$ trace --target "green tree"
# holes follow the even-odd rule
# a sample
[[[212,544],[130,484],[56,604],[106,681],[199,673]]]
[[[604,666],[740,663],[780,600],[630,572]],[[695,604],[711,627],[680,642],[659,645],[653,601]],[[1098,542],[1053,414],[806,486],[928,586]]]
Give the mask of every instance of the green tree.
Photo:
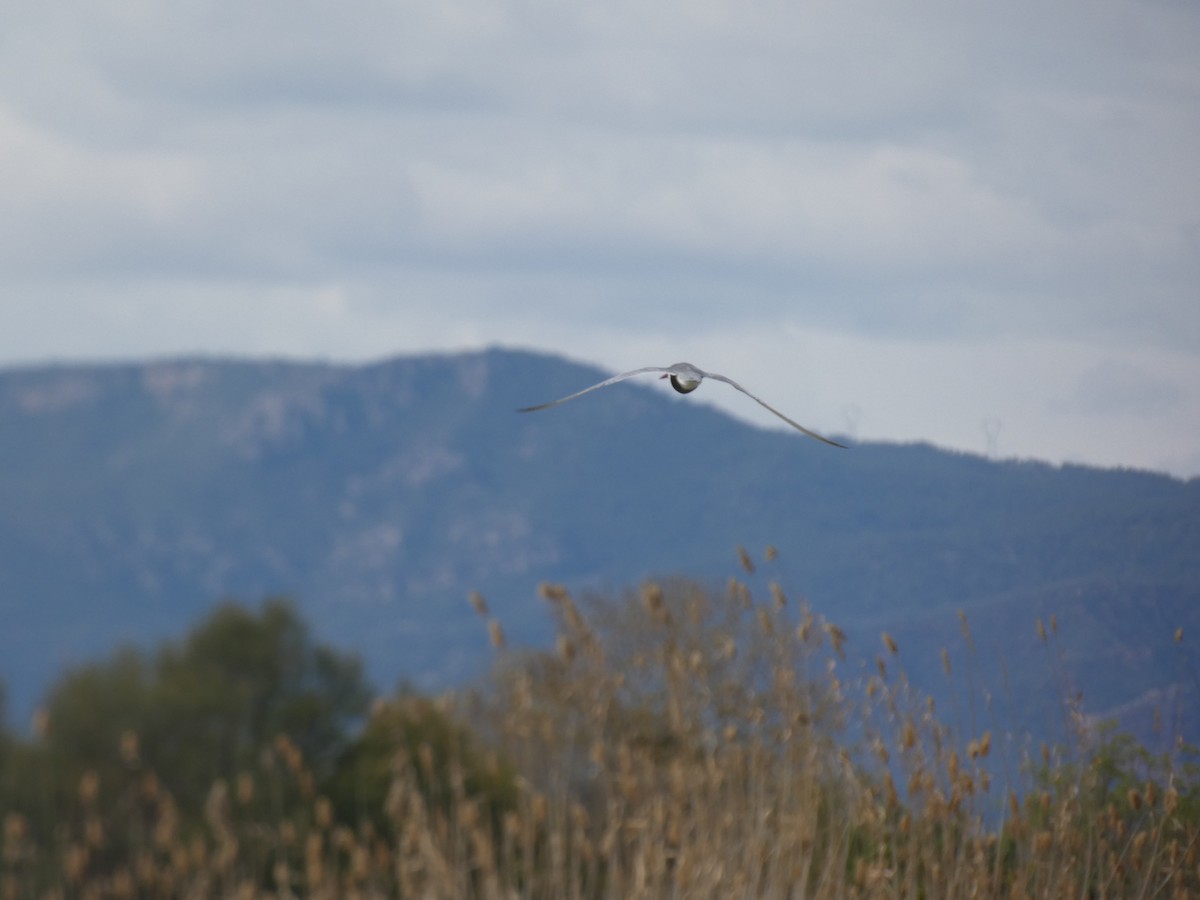
[[[377,704],[368,723],[342,756],[335,776],[327,784],[328,793],[342,820],[350,822],[370,821],[384,827],[389,818],[386,808],[390,788],[400,767],[408,767],[428,807],[447,813],[457,800],[470,796],[488,811],[494,827],[499,827],[499,815],[516,804],[515,770],[497,754],[488,750],[474,730],[440,708],[438,702],[404,689],[395,696]]]
[[[302,752],[305,766],[318,781],[329,776],[365,713],[372,695],[358,659],[317,643],[290,601],[270,598],[254,611],[230,602],[221,605],[180,642],[166,644],[153,654],[129,648],[118,651],[112,658],[65,673],[50,690],[45,706],[46,732],[14,759],[0,784],[0,806],[29,810],[31,817],[51,820],[76,800],[82,778],[94,779],[102,794],[130,793],[140,776],[152,771],[186,809],[199,809],[214,780],[257,768],[260,754],[282,734]]]
[[[278,735],[285,734],[300,748],[309,767],[320,777],[328,774],[348,741],[350,733],[366,711],[372,695],[359,660],[316,643],[291,604],[277,599],[264,602],[257,615],[233,603],[221,606],[179,646],[166,646],[159,654],[150,705],[153,712],[144,737],[145,752],[160,764],[185,773],[195,769],[227,773],[251,766],[256,755]]]

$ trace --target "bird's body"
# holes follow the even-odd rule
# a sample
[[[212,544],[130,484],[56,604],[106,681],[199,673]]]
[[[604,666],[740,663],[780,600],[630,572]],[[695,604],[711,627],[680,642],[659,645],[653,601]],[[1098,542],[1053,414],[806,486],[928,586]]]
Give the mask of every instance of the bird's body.
[[[689,363],[681,362],[668,367],[643,367],[614,376],[582,390],[550,402],[517,410],[521,412],[532,412],[558,405],[590,392],[640,374],[655,372],[668,379],[673,389],[682,394],[691,393],[707,378],[729,384],[802,433],[830,445],[844,448],[845,446],[808,429],[789,418],[731,379],[718,373],[706,372]]]
[[[667,375],[673,388],[678,392],[684,394],[689,393],[698,388],[706,374],[701,370],[686,363],[678,363],[671,367]]]

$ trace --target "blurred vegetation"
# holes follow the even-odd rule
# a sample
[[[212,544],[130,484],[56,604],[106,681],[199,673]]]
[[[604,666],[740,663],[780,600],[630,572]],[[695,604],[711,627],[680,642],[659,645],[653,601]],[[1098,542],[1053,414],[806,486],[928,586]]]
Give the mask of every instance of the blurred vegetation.
[[[151,654],[129,650],[63,675],[50,692],[31,736],[0,732],[0,898],[235,896],[494,898],[961,897],[1184,897],[1200,895],[1200,773],[1190,747],[1155,755],[1111,729],[1084,727],[1065,697],[1064,712],[1080,726],[1067,746],[1038,746],[972,721],[978,733],[956,734],[907,679],[902,648],[884,633],[874,671],[846,673],[843,632],[770,583],[763,598],[735,578],[722,593],[682,580],[645,585],[620,597],[576,599],[557,585],[541,589],[558,629],[552,651],[511,650],[482,597],[471,597],[498,654],[490,676],[468,691],[430,698],[407,689],[374,699],[357,660],[318,643],[289,603],[272,599],[255,610],[224,604],[183,639]]]
[[[256,613],[230,603],[221,605],[180,643],[167,643],[152,655],[130,648],[119,650],[111,659],[69,671],[56,682],[34,724],[37,744],[22,750],[29,772],[5,778],[6,790],[34,815],[40,809],[56,810],[84,772],[92,772],[104,783],[111,783],[150,760],[159,772],[169,773],[178,800],[189,807],[196,807],[215,778],[248,768],[277,735],[284,734],[299,748],[319,778],[328,775],[367,710],[373,692],[363,676],[359,660],[317,644],[292,605],[284,600],[267,600]]]

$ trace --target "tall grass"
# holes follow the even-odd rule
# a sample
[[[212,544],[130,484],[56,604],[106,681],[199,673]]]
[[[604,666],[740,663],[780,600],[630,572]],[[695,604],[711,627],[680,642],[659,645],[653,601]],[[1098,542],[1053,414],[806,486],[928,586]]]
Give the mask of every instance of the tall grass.
[[[541,589],[558,625],[554,651],[541,653],[511,651],[482,598],[472,598],[498,653],[493,675],[476,690],[435,700],[400,696],[377,704],[373,722],[393,738],[384,778],[354,775],[371,788],[360,807],[339,809],[321,793],[296,746],[283,736],[263,751],[258,769],[215,783],[202,811],[180,811],[128,736],[129,772],[111,785],[86,776],[52,841],[35,842],[18,812],[4,816],[0,900],[11,897],[377,897],[586,900],[656,898],[1200,897],[1197,820],[1181,800],[1189,788],[1167,764],[1136,767],[1138,783],[1114,798],[1108,759],[1082,741],[1067,754],[1048,748],[1032,755],[992,732],[960,734],[946,726],[904,676],[901,648],[885,633],[874,673],[844,678],[844,633],[772,584],[762,599],[736,579],[721,593],[683,581],[648,585],[615,600],[579,602],[560,586]]]

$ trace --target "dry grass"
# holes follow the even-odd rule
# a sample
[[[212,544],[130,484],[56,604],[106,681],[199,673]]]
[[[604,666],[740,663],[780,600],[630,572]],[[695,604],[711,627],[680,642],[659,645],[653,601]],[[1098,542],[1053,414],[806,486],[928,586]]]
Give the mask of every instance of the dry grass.
[[[435,702],[401,697],[380,705],[375,717],[441,718],[461,724],[457,739],[416,745],[398,739],[381,813],[343,822],[318,791],[295,745],[282,737],[263,753],[260,769],[213,785],[203,812],[190,818],[177,809],[166,786],[139,762],[120,785],[85,778],[55,840],[38,846],[19,815],[9,813],[3,824],[0,900],[12,897],[221,897],[602,898],[761,898],[1200,897],[1197,823],[1180,816],[1179,790],[1169,773],[1152,773],[1118,803],[1095,801],[1095,769],[1075,748],[1070,766],[1047,748],[1042,759],[1002,759],[1003,780],[990,769],[1001,753],[992,734],[952,735],[904,678],[900,647],[885,633],[876,674],[846,685],[840,672],[845,635],[771,585],[768,599],[758,601],[743,582],[733,581],[721,597],[687,583],[648,586],[622,600],[580,607],[563,588],[542,589],[559,625],[554,653],[525,654],[506,649],[500,625],[488,620],[498,666],[484,690]],[[1040,788],[1017,792],[1015,772],[1041,771]],[[479,770],[511,783],[511,793],[482,790]],[[472,605],[486,619],[489,607],[477,596]],[[123,750],[136,759],[136,737]]]

